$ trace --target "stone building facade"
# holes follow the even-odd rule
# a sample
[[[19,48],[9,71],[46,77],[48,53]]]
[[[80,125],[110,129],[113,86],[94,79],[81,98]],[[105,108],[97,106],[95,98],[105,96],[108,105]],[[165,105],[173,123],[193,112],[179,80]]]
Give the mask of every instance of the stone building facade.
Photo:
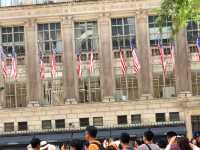
[[[107,127],[132,124],[141,125],[157,123],[170,123],[185,122],[188,137],[192,137],[192,133],[200,129],[200,62],[196,59],[197,49],[195,46],[195,39],[200,33],[200,25],[189,21],[187,29],[183,29],[176,35],[175,44],[175,69],[169,60],[170,38],[171,33],[170,28],[172,23],[170,18],[166,18],[166,23],[163,27],[163,33],[162,38],[165,51],[165,57],[167,61],[167,74],[164,80],[162,72],[162,68],[159,62],[159,55],[156,40],[161,36],[158,32],[158,27],[155,25],[156,15],[155,9],[159,8],[160,4],[160,0],[89,0],[87,1],[70,1],[44,2],[20,1],[19,5],[15,6],[5,6],[1,2],[0,15],[0,42],[7,56],[7,64],[10,64],[10,54],[14,48],[16,52],[18,61],[17,70],[18,75],[16,81],[11,78],[3,79],[3,75],[1,75],[1,85],[4,89],[0,93],[1,102],[0,117],[0,132],[3,134],[26,131],[34,131],[61,128],[71,128],[75,129],[93,124],[102,127]],[[137,48],[137,52],[141,65],[141,70],[138,74],[133,73],[131,52],[130,45],[130,40],[134,40]],[[128,68],[127,74],[123,76],[120,70],[119,47],[122,47],[125,51]],[[50,67],[50,52],[54,47],[56,51],[57,71],[55,78],[51,78]],[[94,71],[91,75],[88,71],[88,61],[91,49],[94,49]],[[76,72],[77,62],[77,55],[81,53],[83,76],[80,80]],[[45,70],[45,76],[44,80],[40,80],[40,52],[44,54]]]

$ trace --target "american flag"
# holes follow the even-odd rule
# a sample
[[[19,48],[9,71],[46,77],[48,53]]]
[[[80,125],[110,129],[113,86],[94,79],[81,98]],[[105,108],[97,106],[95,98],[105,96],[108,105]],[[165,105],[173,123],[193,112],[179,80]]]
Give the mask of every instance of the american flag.
[[[124,52],[120,47],[120,60],[121,68],[123,75],[125,75],[127,70],[127,66],[126,61],[124,54]]]
[[[171,44],[170,48],[171,46],[170,51],[170,61],[173,66],[173,71],[175,68],[175,55],[174,44],[172,42]]]
[[[57,67],[56,62],[56,58],[55,53],[56,53],[54,48],[52,46],[51,57],[51,72],[52,78],[54,78],[56,74],[56,69]]]
[[[197,39],[197,42],[196,42],[198,50],[199,62],[200,60],[200,35]]]
[[[2,70],[3,75],[4,79],[6,79],[8,74],[8,72],[6,62],[6,56],[4,52],[3,53],[3,49],[1,45],[0,47],[0,59]]]
[[[45,77],[45,68],[43,59],[43,55],[41,51],[40,52],[40,78],[43,80]]]
[[[162,66],[164,74],[165,74],[166,68],[166,64],[164,58],[164,49],[162,45],[161,40],[159,40],[158,43],[158,47],[160,54],[160,62]]]
[[[80,79],[82,78],[82,63],[81,58],[81,54],[80,52],[77,56],[77,73]]]
[[[131,45],[132,54],[133,60],[133,69],[134,73],[138,73],[140,71],[141,67],[141,65],[140,65],[135,49],[136,51],[135,47],[134,40],[132,40]]]
[[[89,67],[88,65],[89,69],[89,71],[91,74],[94,70],[94,61],[93,50],[92,48],[90,52],[89,63]]]
[[[13,79],[16,79],[17,75],[17,56],[14,48],[12,51],[12,57],[11,70],[11,74],[10,74]]]

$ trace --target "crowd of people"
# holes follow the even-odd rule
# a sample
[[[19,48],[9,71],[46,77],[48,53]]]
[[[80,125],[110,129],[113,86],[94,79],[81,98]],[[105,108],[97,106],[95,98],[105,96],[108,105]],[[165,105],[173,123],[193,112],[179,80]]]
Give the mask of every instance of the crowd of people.
[[[154,133],[150,130],[146,131],[143,136],[143,140],[142,142],[136,141],[133,143],[130,142],[131,136],[127,133],[121,133],[119,140],[115,140],[115,141],[110,139],[105,140],[101,143],[96,137],[97,137],[97,128],[93,126],[89,126],[88,128],[87,126],[85,133],[84,140],[72,140],[69,144],[63,143],[59,145],[59,150],[162,150],[154,140]],[[190,142],[188,138],[185,138],[187,137],[177,135],[177,133],[173,131],[171,131],[166,134],[166,139],[167,137],[168,144],[164,150],[200,150],[200,134],[198,133]],[[27,150],[57,150],[55,146],[50,144],[46,141],[41,141],[41,140],[37,138],[33,138],[30,143],[27,147]]]

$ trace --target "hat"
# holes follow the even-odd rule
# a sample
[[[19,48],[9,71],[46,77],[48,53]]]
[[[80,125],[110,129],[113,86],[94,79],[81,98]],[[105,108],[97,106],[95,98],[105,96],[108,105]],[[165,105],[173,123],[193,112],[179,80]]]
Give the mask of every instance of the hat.
[[[47,141],[41,141],[40,144],[40,150],[44,150],[48,148],[49,148],[49,143],[48,145]]]
[[[27,147],[27,150],[33,150],[31,145],[30,143]]]

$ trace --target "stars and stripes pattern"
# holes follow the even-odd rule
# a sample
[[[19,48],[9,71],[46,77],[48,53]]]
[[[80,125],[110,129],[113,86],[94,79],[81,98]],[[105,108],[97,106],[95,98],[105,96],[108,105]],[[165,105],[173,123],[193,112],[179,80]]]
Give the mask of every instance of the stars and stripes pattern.
[[[89,62],[89,66],[88,66],[90,74],[94,72],[94,60],[93,49],[91,49],[90,53]]]
[[[81,58],[81,54],[80,52],[77,56],[77,74],[80,79],[82,79],[82,63]]]
[[[56,52],[54,48],[52,46],[51,55],[51,74],[53,79],[56,75],[57,64],[56,63],[56,55],[55,57]]]
[[[43,55],[41,51],[40,52],[40,78],[43,80],[45,77],[45,67],[43,59]]]
[[[172,65],[174,71],[175,69],[175,48],[174,43],[171,43],[170,48],[170,62]]]
[[[140,71],[141,67],[138,57],[137,57],[135,45],[133,41],[131,43],[132,56],[133,60],[133,69],[134,73],[138,73]]]
[[[120,48],[120,63],[122,74],[125,75],[127,71],[127,65],[126,60],[124,55],[124,51]]]
[[[17,76],[17,56],[14,48],[13,47],[12,53],[12,57],[11,68],[11,72],[10,76],[15,80]]]
[[[164,75],[165,75],[166,69],[166,65],[164,57],[164,49],[162,45],[161,40],[158,40],[158,47],[160,54],[160,63],[162,66]]]
[[[0,46],[0,59],[1,67],[4,79],[6,79],[8,74],[8,72],[6,62],[6,56],[3,50],[2,46]]]
[[[198,51],[198,56],[200,62],[200,35],[197,39],[196,43]]]

